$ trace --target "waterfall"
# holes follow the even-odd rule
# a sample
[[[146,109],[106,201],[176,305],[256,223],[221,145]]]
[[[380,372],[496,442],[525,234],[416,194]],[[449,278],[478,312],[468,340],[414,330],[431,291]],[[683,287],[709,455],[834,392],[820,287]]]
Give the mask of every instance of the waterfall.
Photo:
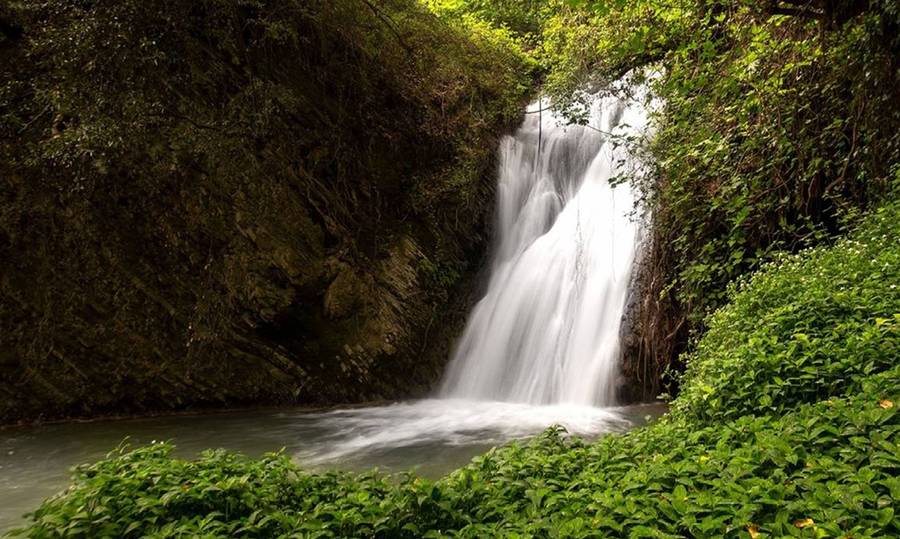
[[[612,187],[609,180],[633,166],[624,146],[614,142],[622,137],[641,133],[647,118],[640,99],[626,101],[608,96],[594,101],[588,126],[567,125],[541,102],[532,105],[520,130],[501,141],[497,196],[495,241],[486,293],[472,310],[465,329],[458,342],[440,390],[440,397],[540,404],[612,405],[615,400],[615,383],[620,352],[619,332],[638,240],[638,225],[632,217],[636,198],[628,181]]]
[[[620,138],[642,134],[646,122],[642,89],[634,100],[598,99],[593,103],[589,126],[568,126],[543,103],[532,104],[519,131],[501,140],[494,244],[485,295],[473,308],[436,398],[378,406],[324,412],[314,419],[332,433],[298,456],[309,465],[352,461],[362,455],[399,455],[438,450],[446,456],[458,450],[471,457],[477,450],[534,434],[554,424],[585,438],[624,430],[659,411],[644,407],[609,407],[614,404],[620,328],[640,231],[632,216],[636,198],[627,182],[612,187],[610,178],[630,175],[638,165],[630,157]]]

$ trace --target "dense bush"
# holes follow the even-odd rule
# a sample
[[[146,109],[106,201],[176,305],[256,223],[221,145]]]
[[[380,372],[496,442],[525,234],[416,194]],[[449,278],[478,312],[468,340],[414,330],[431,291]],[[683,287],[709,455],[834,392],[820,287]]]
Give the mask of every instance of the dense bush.
[[[526,48],[531,49],[539,45],[544,22],[553,12],[556,2],[552,0],[423,0],[424,3],[437,13],[445,17],[458,20],[479,20],[488,24],[497,31],[508,32]]]
[[[900,356],[900,249],[896,248],[900,206],[895,204],[874,213],[857,233],[829,248],[818,248],[805,253],[803,257],[783,257],[738,286],[731,302],[710,317],[708,332],[687,359],[689,367],[684,390],[677,400],[676,412],[707,420],[718,420],[750,414],[780,414],[802,403],[823,400],[832,396],[858,392],[872,375],[895,367]]]
[[[734,290],[730,303],[711,318],[709,331],[699,343],[672,414],[653,426],[587,443],[552,430],[530,442],[496,449],[443,479],[433,482],[410,475],[397,477],[307,474],[278,454],[258,461],[214,451],[194,461],[172,459],[166,444],[111,455],[109,459],[77,470],[72,488],[38,508],[24,535],[31,537],[243,536],[248,537],[761,537],[896,537],[900,532],[900,517],[894,513],[900,497],[900,366],[896,365],[900,306],[896,265],[900,259],[900,204],[893,204],[869,216],[855,233],[833,246],[782,258]]]

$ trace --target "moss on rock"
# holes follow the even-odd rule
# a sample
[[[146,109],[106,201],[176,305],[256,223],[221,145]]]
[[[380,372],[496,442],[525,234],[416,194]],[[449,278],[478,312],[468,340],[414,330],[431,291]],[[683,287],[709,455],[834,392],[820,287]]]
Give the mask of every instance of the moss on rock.
[[[529,62],[509,43],[452,26],[412,0],[389,0],[372,5],[354,0],[292,0],[274,5],[241,2],[83,1],[16,2],[1,15],[21,31],[0,40],[0,168],[0,240],[0,422],[194,407],[272,403],[335,403],[398,396],[428,387],[440,367],[420,360],[428,324],[458,284],[418,280],[418,260],[426,256],[462,275],[471,274],[483,251],[485,223],[491,206],[492,150],[500,133],[517,121],[531,80]]]

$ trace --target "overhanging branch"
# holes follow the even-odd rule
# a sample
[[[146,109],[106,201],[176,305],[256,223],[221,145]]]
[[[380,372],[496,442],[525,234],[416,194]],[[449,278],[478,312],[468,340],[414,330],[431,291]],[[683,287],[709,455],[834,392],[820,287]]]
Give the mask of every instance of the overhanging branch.
[[[801,1],[783,0],[771,0],[767,11],[772,15],[781,15],[825,20],[827,16],[826,11],[811,0]]]

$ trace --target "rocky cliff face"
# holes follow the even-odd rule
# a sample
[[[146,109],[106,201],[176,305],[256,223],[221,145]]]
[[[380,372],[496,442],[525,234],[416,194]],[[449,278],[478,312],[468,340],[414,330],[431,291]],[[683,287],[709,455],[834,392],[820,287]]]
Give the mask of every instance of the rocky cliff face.
[[[271,6],[247,2],[79,1],[24,2],[0,14],[0,176],[0,423],[47,418],[263,403],[335,403],[397,397],[424,392],[441,372],[450,330],[464,311],[460,306],[483,252],[492,199],[493,153],[499,133],[516,122],[529,79],[523,59],[497,40],[474,38],[444,24],[409,0],[292,0]]]

